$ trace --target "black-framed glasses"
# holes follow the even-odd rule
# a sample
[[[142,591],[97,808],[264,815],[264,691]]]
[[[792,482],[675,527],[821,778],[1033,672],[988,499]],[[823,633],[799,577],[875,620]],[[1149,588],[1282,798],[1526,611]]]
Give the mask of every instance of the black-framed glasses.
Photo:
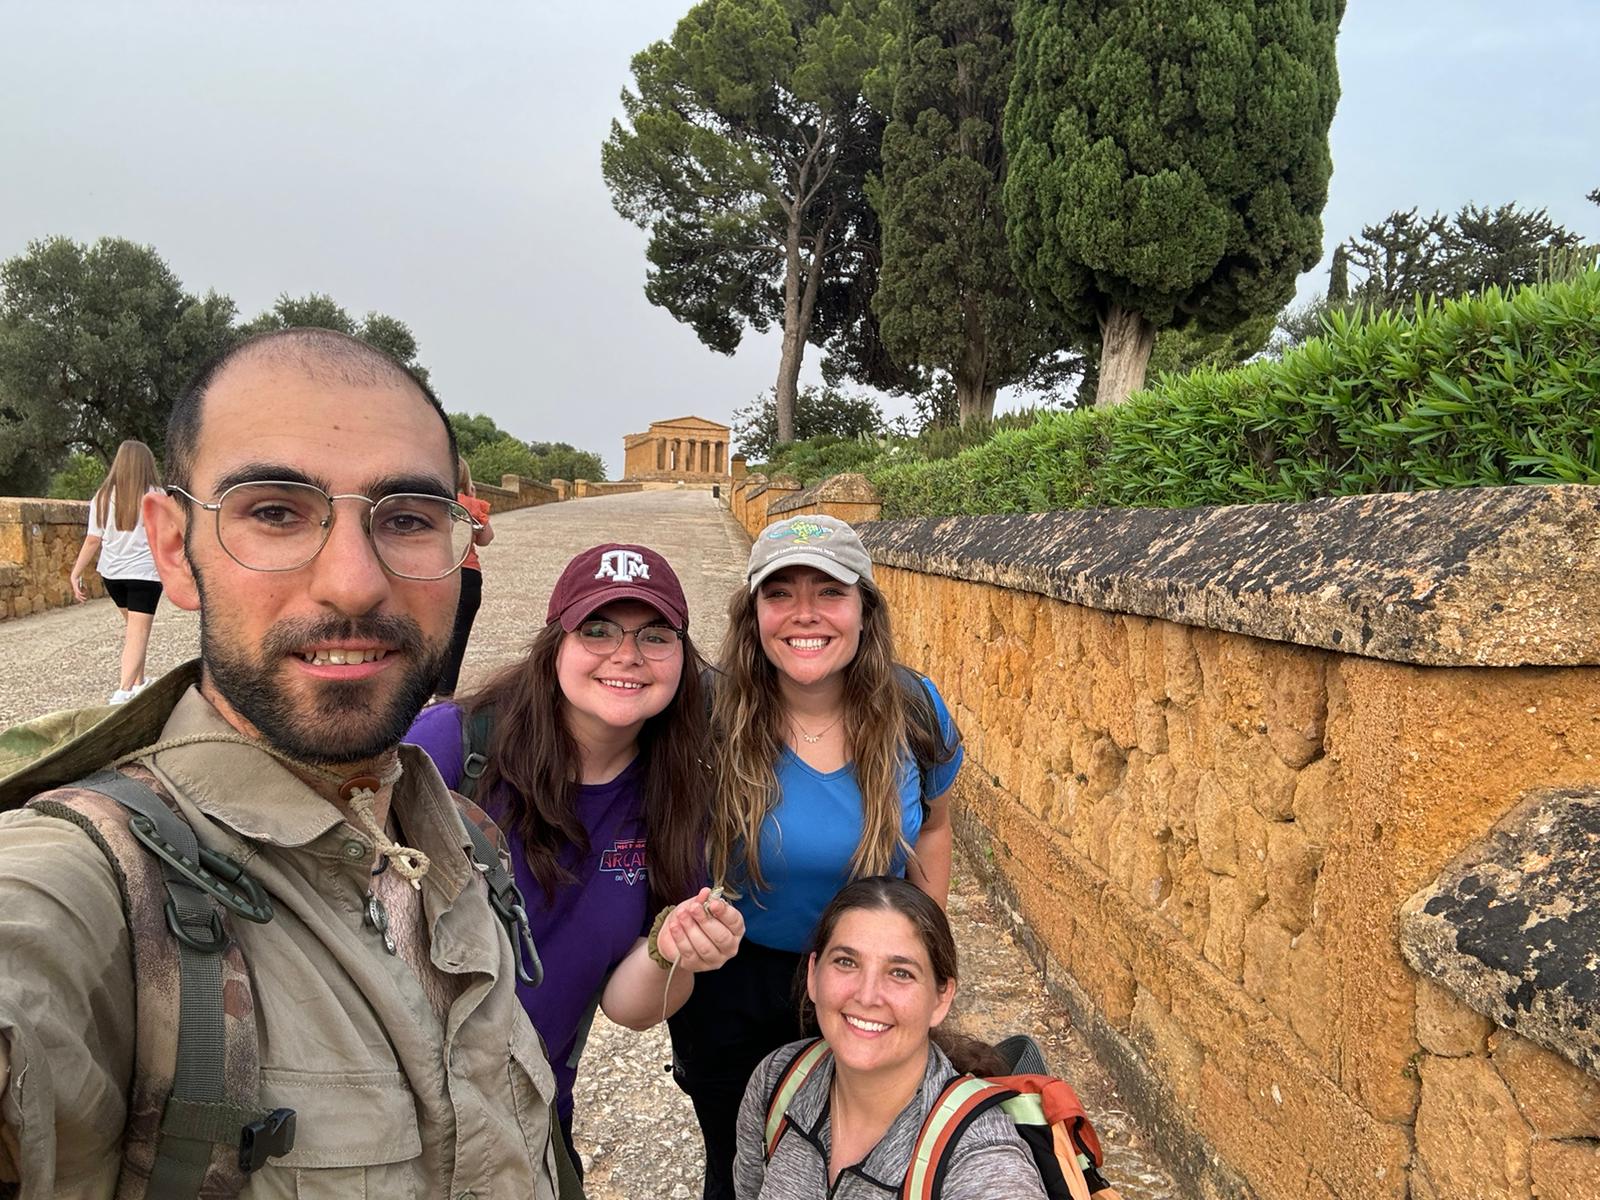
[[[215,514],[218,543],[235,562],[248,569],[266,572],[291,571],[307,565],[320,553],[332,530],[336,500],[354,500],[366,505],[364,529],[379,561],[391,575],[412,580],[439,580],[456,570],[464,560],[481,525],[455,500],[435,495],[412,493],[391,494],[375,500],[360,494],[331,495],[311,484],[286,481],[250,481],[229,486],[214,502],[204,502],[182,488],[170,484],[165,490]]]
[[[632,635],[639,653],[646,659],[658,661],[671,657],[681,646],[683,632],[661,622],[648,623],[635,629],[624,629],[619,623],[603,618],[591,618],[582,622],[575,631],[581,645],[596,656],[613,654],[621,645],[625,636]]]

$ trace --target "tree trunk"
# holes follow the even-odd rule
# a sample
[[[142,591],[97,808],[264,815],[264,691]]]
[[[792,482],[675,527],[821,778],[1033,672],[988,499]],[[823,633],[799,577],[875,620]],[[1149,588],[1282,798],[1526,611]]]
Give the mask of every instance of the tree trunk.
[[[1125,401],[1131,393],[1143,387],[1157,331],[1139,312],[1114,304],[1101,322],[1102,350],[1100,361],[1100,375],[1095,401],[1096,407],[1106,407]]]
[[[988,371],[990,346],[977,304],[969,299],[964,305],[965,313],[964,327],[965,333],[963,356],[952,372],[958,406],[958,421],[963,426],[974,417],[986,420],[992,419],[996,392]]]
[[[801,266],[800,243],[802,213],[798,202],[790,209],[786,236],[785,259],[783,338],[775,391],[778,445],[788,444],[795,440],[795,410],[799,376],[805,342],[801,324]]]

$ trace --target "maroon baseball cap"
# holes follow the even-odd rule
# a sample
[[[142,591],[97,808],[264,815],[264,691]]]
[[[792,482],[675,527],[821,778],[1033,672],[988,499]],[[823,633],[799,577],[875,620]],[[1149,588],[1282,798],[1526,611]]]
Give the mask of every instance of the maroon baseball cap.
[[[604,544],[582,551],[567,564],[552,591],[546,621],[558,621],[569,633],[597,609],[614,600],[635,599],[651,605],[677,629],[687,629],[687,604],[678,578],[663,556],[643,546],[624,544]]]

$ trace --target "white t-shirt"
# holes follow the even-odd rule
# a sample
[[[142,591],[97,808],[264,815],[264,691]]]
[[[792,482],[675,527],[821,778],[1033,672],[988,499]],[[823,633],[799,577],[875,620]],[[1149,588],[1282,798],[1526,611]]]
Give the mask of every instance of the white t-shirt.
[[[102,539],[97,569],[102,578],[122,580],[130,579],[159,582],[160,577],[155,567],[140,515],[131,531],[115,529],[116,500],[114,491],[108,494],[106,512],[108,528],[102,528],[96,518],[97,501],[91,499],[89,506],[88,534]]]

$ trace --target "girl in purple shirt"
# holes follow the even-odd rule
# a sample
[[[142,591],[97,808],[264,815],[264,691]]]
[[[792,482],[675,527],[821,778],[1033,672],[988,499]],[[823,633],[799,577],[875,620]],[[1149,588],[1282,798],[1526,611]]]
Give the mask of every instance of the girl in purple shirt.
[[[464,774],[463,723],[482,713],[492,714],[492,730],[476,797],[503,827],[546,975],[541,987],[520,989],[523,1005],[547,1045],[558,1084],[557,1113],[575,1166],[582,1167],[572,1143],[572,1090],[585,1018],[596,1000],[609,1019],[633,1029],[648,1029],[687,1000],[696,973],[719,968],[737,950],[744,924],[738,911],[702,887],[711,783],[700,675],[703,663],[688,636],[686,603],[676,574],[661,556],[643,546],[610,544],[587,549],[569,562],[551,594],[546,625],[521,661],[503,670],[470,698],[425,709],[407,736],[434,760],[447,786],[460,787]]]

